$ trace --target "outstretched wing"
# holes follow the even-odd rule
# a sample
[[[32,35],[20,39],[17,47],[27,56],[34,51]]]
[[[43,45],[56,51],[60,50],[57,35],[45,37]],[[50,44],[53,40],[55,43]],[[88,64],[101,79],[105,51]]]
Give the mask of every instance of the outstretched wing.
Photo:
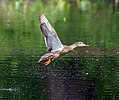
[[[39,18],[40,22],[40,27],[45,40],[46,47],[48,48],[48,51],[53,52],[58,50],[62,50],[63,48],[63,46],[61,42],[58,37],[56,32],[47,19],[43,13],[40,15],[40,20]]]

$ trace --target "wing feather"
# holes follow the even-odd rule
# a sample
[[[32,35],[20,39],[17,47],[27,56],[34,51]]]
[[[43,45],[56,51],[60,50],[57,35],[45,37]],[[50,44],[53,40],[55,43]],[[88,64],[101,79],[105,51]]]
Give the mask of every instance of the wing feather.
[[[57,35],[56,31],[55,30],[51,25],[43,13],[42,13],[40,17],[40,26],[42,33],[44,37],[46,46],[50,52],[53,52],[58,50],[62,50],[63,49],[63,45]]]

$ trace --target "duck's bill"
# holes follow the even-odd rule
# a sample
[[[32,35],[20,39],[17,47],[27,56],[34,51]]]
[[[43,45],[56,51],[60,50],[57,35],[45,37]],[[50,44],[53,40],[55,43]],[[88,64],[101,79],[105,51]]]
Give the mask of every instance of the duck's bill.
[[[82,46],[83,47],[85,47],[90,46],[83,43]]]
[[[88,46],[90,45],[86,45],[84,46]]]

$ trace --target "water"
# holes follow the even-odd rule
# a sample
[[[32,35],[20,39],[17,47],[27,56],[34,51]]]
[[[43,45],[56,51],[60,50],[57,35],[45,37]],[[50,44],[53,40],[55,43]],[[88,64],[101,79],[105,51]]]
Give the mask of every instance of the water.
[[[27,2],[21,1],[18,7],[19,3],[9,2],[6,7],[6,3],[1,0],[0,21],[0,70],[0,99],[3,100],[107,100],[105,99],[114,100],[119,100],[119,71],[118,73],[119,65],[119,27],[118,29],[119,20],[118,7],[113,8],[111,3],[107,2],[92,2],[86,1],[74,3],[67,3],[63,1],[47,4],[45,1],[45,4],[40,1],[32,2]],[[85,48],[77,49],[70,53],[54,61],[51,65],[47,66],[39,65],[37,62],[40,56],[44,54],[46,50],[43,38],[39,30],[39,25],[38,18],[40,10],[43,10],[57,32],[59,37],[63,44],[67,44],[69,45],[75,42],[80,41],[90,45],[89,47]]]

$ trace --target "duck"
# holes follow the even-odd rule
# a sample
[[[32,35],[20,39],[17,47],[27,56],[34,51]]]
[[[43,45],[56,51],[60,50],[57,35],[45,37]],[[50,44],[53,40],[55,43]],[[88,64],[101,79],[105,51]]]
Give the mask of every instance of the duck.
[[[48,65],[53,61],[61,56],[66,54],[70,52],[76,48],[85,47],[90,46],[85,44],[84,43],[79,41],[80,42],[76,42],[69,46],[67,45],[63,45],[58,36],[55,30],[50,23],[46,17],[44,13],[41,13],[39,17],[39,20],[41,32],[44,38],[45,44],[47,48],[47,50],[46,54],[45,54],[42,56],[41,57],[38,61],[38,63],[40,63],[44,65]]]

